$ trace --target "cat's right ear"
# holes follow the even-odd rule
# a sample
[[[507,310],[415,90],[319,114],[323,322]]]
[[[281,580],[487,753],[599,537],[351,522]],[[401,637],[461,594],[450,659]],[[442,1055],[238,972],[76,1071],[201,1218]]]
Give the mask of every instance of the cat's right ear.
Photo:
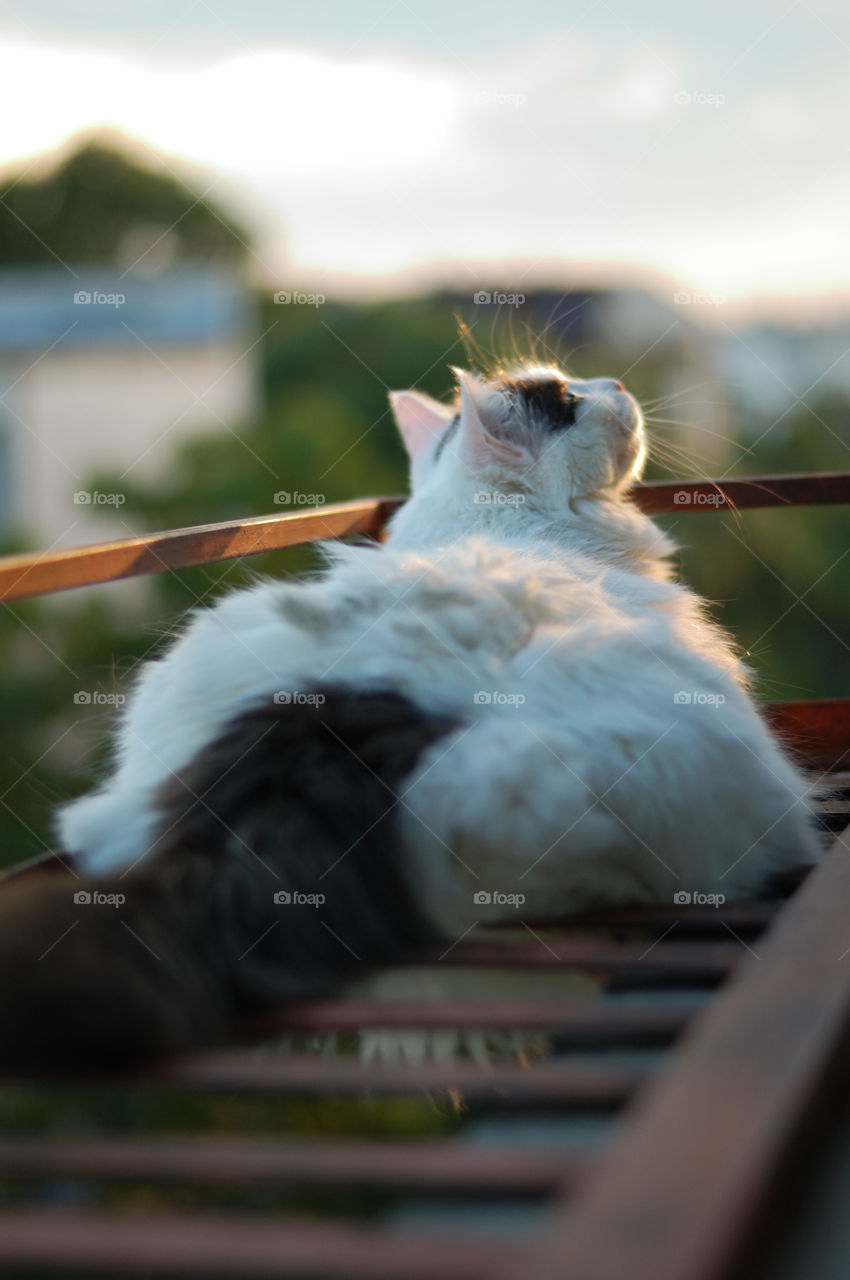
[[[411,461],[415,461],[425,447],[439,439],[455,415],[456,410],[444,405],[420,392],[409,390],[389,393],[389,398],[396,422]]]

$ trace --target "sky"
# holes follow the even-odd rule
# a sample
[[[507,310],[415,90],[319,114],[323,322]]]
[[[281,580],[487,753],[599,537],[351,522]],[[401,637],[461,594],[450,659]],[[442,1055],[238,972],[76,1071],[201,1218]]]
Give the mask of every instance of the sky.
[[[386,291],[421,284],[518,289],[544,283],[643,281],[663,294],[686,292],[707,311],[721,304],[799,311],[850,307],[850,138],[850,8],[844,0],[740,0],[693,6],[661,0],[511,3],[381,0],[267,4],[267,0],[165,0],[115,5],[114,0],[2,0],[0,10],[0,167],[30,165],[83,130],[108,127],[161,154],[169,166],[246,218],[257,234],[255,273],[265,280],[312,290]]]

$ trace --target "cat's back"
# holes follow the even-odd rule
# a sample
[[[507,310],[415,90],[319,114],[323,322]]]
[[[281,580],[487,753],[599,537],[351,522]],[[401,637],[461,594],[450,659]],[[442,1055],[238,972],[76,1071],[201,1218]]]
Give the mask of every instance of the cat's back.
[[[701,608],[692,594],[681,587],[605,561],[577,547],[536,546],[531,540],[513,542],[473,535],[442,547],[419,550],[343,548],[334,550],[332,571],[322,583],[271,589],[276,616],[312,639],[311,662],[327,662],[334,676],[361,685],[390,683],[408,696],[427,699],[427,705],[455,712],[467,705],[470,693],[510,685],[514,692],[545,699],[556,682],[610,682],[609,690],[654,668],[668,673],[671,654],[701,648],[708,637]],[[718,638],[714,656],[720,667],[735,667],[727,646]]]

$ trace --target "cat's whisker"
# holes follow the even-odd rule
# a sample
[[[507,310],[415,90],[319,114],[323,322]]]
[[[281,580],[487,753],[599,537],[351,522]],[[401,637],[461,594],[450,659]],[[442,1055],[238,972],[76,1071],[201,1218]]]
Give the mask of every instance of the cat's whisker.
[[[700,434],[706,435],[732,446],[742,454],[752,455],[753,451],[739,439],[725,435],[711,428],[701,425],[698,429]],[[669,425],[687,427],[692,425],[685,420],[678,420],[666,418],[658,418],[651,414],[645,414],[645,420],[650,426],[663,425]]]
[[[691,469],[697,464],[702,464],[709,467],[712,462],[711,458],[692,449],[687,449],[670,440],[666,440],[658,436],[653,436],[650,440],[648,445],[650,452],[659,457],[663,455],[671,461],[678,462]]]
[[[722,498],[724,507],[730,511],[739,529],[742,523],[740,512],[736,505],[719,483],[715,480],[702,468],[696,465],[693,455],[664,457],[658,450],[658,441],[648,444],[648,456],[660,467],[665,470],[675,479],[683,479],[682,470],[690,469],[692,479],[708,484]]]
[[[458,328],[458,335],[463,345],[468,363],[474,365],[485,368],[489,365],[490,361],[477,339],[473,336],[470,325],[456,312],[454,317]]]
[[[681,473],[704,479],[712,469],[711,460],[692,451],[682,451],[673,446],[666,446],[660,442],[656,442],[649,450],[649,455],[654,461],[667,463],[670,468],[676,468]]]
[[[688,387],[679,389],[661,396],[643,401],[644,407],[648,407],[653,405],[657,407],[662,407],[666,404],[670,403],[701,390],[714,385],[712,382],[704,380]]]

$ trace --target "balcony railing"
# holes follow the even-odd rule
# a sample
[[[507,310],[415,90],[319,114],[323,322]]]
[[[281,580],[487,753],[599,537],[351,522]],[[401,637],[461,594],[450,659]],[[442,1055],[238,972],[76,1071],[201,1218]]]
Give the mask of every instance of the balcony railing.
[[[808,1181],[826,1159],[831,1109],[842,1101],[850,1038],[850,827],[850,702],[837,699],[773,704],[764,710],[813,776],[829,783],[822,807],[826,857],[799,886],[793,879],[768,899],[713,907],[667,905],[623,909],[466,938],[432,966],[490,975],[486,997],[391,1001],[360,996],[280,1011],[243,1028],[244,1038],[346,1036],[365,1031],[538,1033],[551,1039],[545,1057],[480,1062],[462,1054],[415,1064],[365,1061],[356,1054],[293,1050],[261,1053],[237,1044],[126,1078],[98,1083],[144,1101],[156,1092],[216,1098],[239,1114],[246,1099],[368,1098],[375,1122],[374,1137],[273,1133],[59,1134],[0,1140],[0,1177],[33,1188],[33,1205],[0,1211],[0,1266],[94,1275],[397,1277],[401,1280],[555,1280],[732,1280],[732,1276],[770,1275],[774,1259],[805,1226],[802,1206],[787,1197],[787,1180],[803,1156]],[[0,562],[0,597],[6,601],[348,535],[376,537],[401,498],[377,498],[300,513],[230,522]],[[850,473],[641,485],[636,500],[652,513],[850,502]],[[416,1099],[465,1119],[451,1137],[388,1138],[381,1110],[394,1098]],[[304,1194],[377,1194],[384,1208],[359,1215],[333,1207],[277,1213],[262,1204],[292,1187]],[[136,1199],[113,1209],[85,1199],[104,1183],[136,1188]],[[76,1127],[97,1118],[97,1095],[68,1084]],[[551,976],[568,974],[599,994],[551,997]],[[45,1206],[45,1188],[75,1192],[63,1208]],[[522,979],[526,995],[499,997],[509,977]],[[57,1086],[7,1081],[6,1089],[50,1092]],[[192,1197],[215,1193],[217,1209],[192,1208]],[[267,1198],[246,1210],[246,1193]],[[601,1138],[587,1141],[589,1121]]]

